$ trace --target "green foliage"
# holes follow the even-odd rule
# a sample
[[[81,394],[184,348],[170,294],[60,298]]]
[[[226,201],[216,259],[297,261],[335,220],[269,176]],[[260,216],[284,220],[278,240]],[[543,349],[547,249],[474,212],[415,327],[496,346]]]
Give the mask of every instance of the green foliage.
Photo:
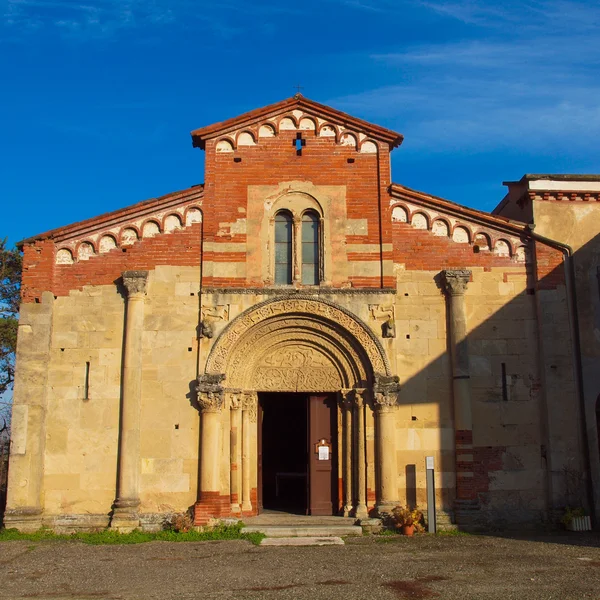
[[[436,533],[437,536],[448,537],[463,537],[472,536],[473,534],[466,531],[461,530],[457,529],[450,529],[448,530],[441,530]]]
[[[582,507],[569,508],[571,507],[566,507],[565,512],[561,520],[562,524],[568,527],[573,519],[582,517],[587,515],[585,511]]]
[[[16,248],[8,250],[7,245],[7,239],[0,240],[0,396],[12,387],[14,375],[14,360],[16,348],[17,330],[17,319],[20,301],[20,285],[22,269],[22,257]],[[0,420],[0,427],[3,425]]]
[[[0,530],[0,542],[21,540],[32,541],[79,541],[91,545],[136,544],[155,541],[178,542],[194,542],[228,540],[246,540],[256,545],[260,543],[265,535],[258,533],[241,533],[243,523],[238,523],[234,525],[222,525],[212,528],[207,528],[201,531],[191,530],[185,533],[166,530],[152,533],[136,530],[127,534],[122,534],[112,530],[105,530],[94,533],[77,533],[69,535],[54,534],[50,530],[42,529],[34,533],[21,533],[14,529],[6,529]]]

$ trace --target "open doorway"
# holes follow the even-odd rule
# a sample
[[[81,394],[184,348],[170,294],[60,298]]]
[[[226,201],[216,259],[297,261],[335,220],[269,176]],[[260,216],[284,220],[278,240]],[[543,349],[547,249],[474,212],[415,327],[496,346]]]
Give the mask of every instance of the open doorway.
[[[299,514],[308,514],[308,454],[307,450],[308,422],[308,398],[306,394],[288,393],[260,393],[260,405],[262,416],[260,422],[259,472],[262,476],[262,505],[264,509],[281,511]]]
[[[270,510],[309,515],[332,515],[338,513],[337,433],[337,408],[335,394],[269,393],[259,393],[259,442],[258,446],[259,500],[259,510]],[[319,445],[327,447],[320,450]]]

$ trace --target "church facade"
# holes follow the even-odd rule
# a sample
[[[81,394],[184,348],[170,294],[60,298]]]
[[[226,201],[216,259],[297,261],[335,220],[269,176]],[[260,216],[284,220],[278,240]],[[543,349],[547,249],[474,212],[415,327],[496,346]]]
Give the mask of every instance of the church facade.
[[[397,504],[425,505],[425,460],[434,457],[438,522],[466,527],[553,521],[565,506],[582,506],[595,515],[600,493],[596,399],[600,393],[598,292],[600,177],[528,175],[514,184],[492,215],[392,183],[389,152],[402,144],[402,135],[298,96],[192,132],[193,145],[205,151],[205,183],[23,240],[24,263],[14,399],[6,526],[32,531],[44,525],[61,532],[110,526],[121,531],[158,528],[167,515],[192,510],[196,525],[273,510],[315,515],[349,515],[361,519],[388,513]]]

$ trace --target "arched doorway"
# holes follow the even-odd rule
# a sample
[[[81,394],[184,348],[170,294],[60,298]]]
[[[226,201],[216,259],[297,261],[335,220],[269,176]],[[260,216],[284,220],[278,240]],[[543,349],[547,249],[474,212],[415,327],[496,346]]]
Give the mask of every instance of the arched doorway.
[[[262,497],[274,506],[287,495],[280,491],[287,487],[289,496],[302,487],[305,476],[306,502],[300,507],[315,515],[321,510],[367,516],[367,493],[365,417],[373,419],[373,408],[388,408],[396,401],[399,385],[391,375],[388,360],[378,338],[358,317],[332,302],[299,296],[266,301],[244,312],[228,325],[214,343],[207,359],[205,373],[199,377],[198,397],[203,417],[201,448],[200,500],[196,512],[198,523],[211,510],[228,511],[253,514],[260,510]],[[218,430],[229,427],[229,456],[219,451]],[[222,488],[224,461],[230,475],[228,494]],[[288,436],[280,430],[293,427],[299,430]],[[306,442],[300,451],[297,446],[305,430]],[[289,462],[277,457],[287,451],[292,455]],[[328,476],[321,473],[326,465],[330,471],[329,485],[324,483]],[[319,485],[330,488],[322,490],[326,497],[315,492]],[[295,444],[293,451],[284,446],[293,439]],[[383,424],[382,411],[378,411],[380,432]],[[304,467],[300,465],[302,452],[306,455]],[[380,464],[378,472],[391,471]],[[379,462],[386,454],[379,449]],[[266,458],[263,449],[272,455]]]

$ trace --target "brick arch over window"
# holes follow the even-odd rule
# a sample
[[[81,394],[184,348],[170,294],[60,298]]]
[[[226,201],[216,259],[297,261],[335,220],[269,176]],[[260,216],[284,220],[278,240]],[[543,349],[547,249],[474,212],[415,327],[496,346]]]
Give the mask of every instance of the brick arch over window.
[[[217,339],[208,357],[205,372],[209,374],[225,374],[226,387],[263,391],[335,391],[339,389],[371,385],[375,373],[391,375],[389,362],[382,346],[371,330],[356,316],[334,303],[309,297],[297,297],[292,299],[281,298],[266,301],[244,312],[228,325]]]

